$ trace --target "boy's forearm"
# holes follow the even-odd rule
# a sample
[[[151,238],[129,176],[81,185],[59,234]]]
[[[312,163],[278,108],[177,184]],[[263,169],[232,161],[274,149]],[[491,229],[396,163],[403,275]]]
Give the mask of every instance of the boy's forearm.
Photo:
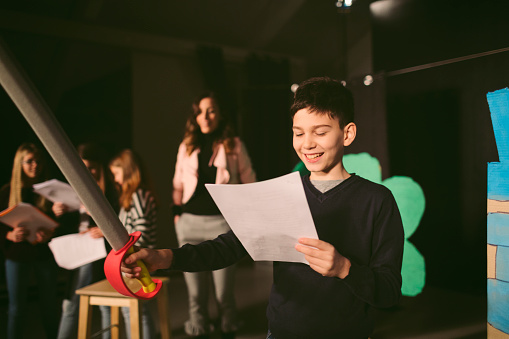
[[[350,287],[353,293],[360,299],[373,306],[382,308],[394,306],[399,300],[401,296],[401,278],[399,273],[386,268],[379,268],[375,269],[370,267],[352,263],[349,274],[343,281],[346,285]]]
[[[164,269],[168,269],[171,267],[173,260],[173,251],[170,249],[162,249],[158,250],[154,250],[155,254],[154,259],[147,259],[152,261],[152,265],[151,270]]]
[[[227,267],[235,263],[248,254],[234,233],[230,230],[228,233],[221,235],[216,239],[203,242],[197,245],[193,245],[187,244],[178,249],[174,249],[172,253],[173,255],[171,269],[187,272],[195,272],[215,270]]]
[[[377,232],[375,232],[372,250],[373,254],[370,261],[369,266],[361,265],[354,260],[350,268],[350,272],[344,281],[358,297],[373,306],[378,307],[390,307],[394,305],[399,301],[401,294],[402,277],[401,276],[401,267],[404,244],[404,231],[395,200],[391,196],[387,203],[386,208],[380,212],[376,227]]]
[[[338,278],[342,279],[346,278],[349,274],[351,266],[352,265],[350,260],[348,258],[344,257],[343,256],[344,260],[342,266],[338,275]]]

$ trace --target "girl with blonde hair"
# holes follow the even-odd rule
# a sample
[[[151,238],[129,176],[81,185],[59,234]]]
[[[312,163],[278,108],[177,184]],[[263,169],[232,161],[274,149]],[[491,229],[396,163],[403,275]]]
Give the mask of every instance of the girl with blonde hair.
[[[0,222],[0,246],[5,258],[6,280],[9,299],[7,333],[7,339],[22,338],[25,325],[27,324],[28,291],[32,273],[35,274],[39,295],[39,301],[44,329],[48,338],[55,338],[58,320],[58,314],[55,302],[56,298],[56,283],[57,267],[52,254],[47,244],[53,232],[42,228],[36,233],[37,239],[35,245],[26,241],[28,233],[22,226],[12,228]],[[52,218],[51,203],[41,196],[33,192],[32,185],[47,180],[45,173],[46,168],[43,153],[37,146],[31,143],[24,143],[17,150],[15,155],[10,183],[3,186],[0,190],[0,210],[15,206],[21,202],[31,204]]]

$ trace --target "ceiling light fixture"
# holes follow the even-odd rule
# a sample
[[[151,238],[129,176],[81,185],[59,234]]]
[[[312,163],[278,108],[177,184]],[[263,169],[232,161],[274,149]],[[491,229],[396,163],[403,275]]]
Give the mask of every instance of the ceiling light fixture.
[[[350,8],[352,5],[354,1],[355,0],[337,0],[335,4],[338,9],[338,12],[345,13],[349,12]]]

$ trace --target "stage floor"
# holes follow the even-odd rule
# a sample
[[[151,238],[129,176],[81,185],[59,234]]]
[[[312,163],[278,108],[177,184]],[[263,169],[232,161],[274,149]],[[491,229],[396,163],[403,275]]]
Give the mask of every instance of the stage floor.
[[[373,334],[372,339],[391,339],[404,338],[423,339],[434,338],[438,339],[465,338],[474,339],[486,338],[486,320],[487,308],[485,295],[469,294],[431,287],[425,287],[424,291],[415,298],[404,297],[399,306],[388,310],[380,310],[376,329]],[[265,338],[267,327],[265,312],[272,279],[272,263],[254,263],[246,260],[239,265],[237,273],[236,290],[237,302],[241,320],[245,323],[238,333],[238,339],[260,339]],[[175,272],[170,275],[171,280],[169,285],[170,311],[172,338],[177,339],[189,338],[184,334],[183,325],[187,318],[187,292],[182,273]],[[25,338],[30,339],[36,338],[44,339],[40,321],[39,312],[35,302],[30,302],[31,317]],[[0,339],[6,338],[7,298],[3,293],[0,304]],[[94,330],[100,330],[98,308],[94,313]],[[210,304],[211,316],[217,315],[212,298]],[[215,333],[212,338],[219,339],[219,334]]]

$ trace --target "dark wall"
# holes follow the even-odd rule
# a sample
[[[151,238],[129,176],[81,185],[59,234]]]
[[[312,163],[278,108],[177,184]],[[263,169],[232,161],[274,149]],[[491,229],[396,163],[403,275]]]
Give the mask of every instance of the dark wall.
[[[381,17],[376,10],[377,2],[372,5],[375,66],[377,71],[387,71],[387,107],[389,154],[392,175],[405,175],[414,178],[423,188],[426,198],[426,210],[420,226],[410,239],[425,257],[427,266],[427,284],[465,290],[484,291],[486,280],[486,162],[498,160],[486,95],[487,93],[509,86],[509,77],[505,71],[509,66],[509,53],[505,52],[398,75],[391,76],[391,71],[487,51],[509,46],[509,39],[506,34],[509,22],[504,15],[509,8],[509,4],[495,1],[452,1],[438,6],[416,1],[394,1],[398,5]]]
[[[131,73],[129,67],[112,73],[95,80],[69,90],[63,95],[59,105],[54,113],[71,140],[75,144],[92,141],[100,144],[111,153],[118,151],[122,148],[131,147],[132,140]]]
[[[35,134],[19,112],[3,88],[0,88],[0,105],[3,130],[0,145],[0,154],[2,154],[2,166],[0,166],[0,185],[6,184],[10,180],[14,157],[17,147],[24,141],[33,142],[37,142],[38,140]]]
[[[113,48],[69,42],[20,33],[0,32],[5,45],[19,65],[24,71],[48,105],[70,139],[76,145],[82,142],[93,141],[102,145],[110,154],[122,147],[129,147],[132,142],[132,126],[131,72],[128,57],[124,51]],[[17,147],[25,141],[40,142],[37,137],[5,91],[0,88],[0,110],[4,129],[0,136],[0,151],[3,157],[0,173],[0,184],[10,181],[12,162]],[[55,175],[61,176],[55,165],[50,163]]]
[[[245,69],[247,76],[247,83],[242,92],[242,111],[240,125],[241,134],[248,149],[255,170],[257,174],[257,180],[266,180],[289,173],[296,163],[292,143],[291,119],[289,112],[293,94],[289,89],[290,75],[289,61],[285,59],[277,60],[270,58],[252,55],[245,61]]]
[[[434,2],[417,0],[393,0],[389,1],[376,1],[371,4],[372,21],[373,25],[374,69],[379,70],[390,71],[463,56],[509,47],[509,21],[507,15],[509,8],[509,2],[501,0],[451,0]]]

